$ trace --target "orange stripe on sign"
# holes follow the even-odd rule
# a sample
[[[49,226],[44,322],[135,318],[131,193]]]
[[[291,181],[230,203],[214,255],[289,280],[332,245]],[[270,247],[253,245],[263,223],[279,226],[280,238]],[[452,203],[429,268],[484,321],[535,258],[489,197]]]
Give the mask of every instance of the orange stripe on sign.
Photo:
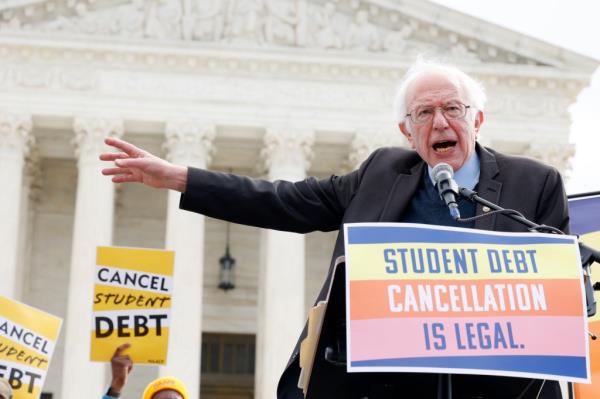
[[[512,315],[525,316],[537,315],[554,316],[582,316],[583,306],[580,291],[580,281],[573,279],[550,279],[532,280],[495,280],[491,281],[469,280],[460,281],[452,280],[386,280],[354,281],[350,282],[351,320],[403,317],[489,316],[496,315],[508,316]]]
[[[591,376],[592,384],[574,384],[575,396],[576,399],[600,399],[600,340],[596,339],[597,340],[590,340],[589,348],[590,350],[590,358]],[[597,336],[600,336],[600,321],[596,321],[589,324],[589,330]]]

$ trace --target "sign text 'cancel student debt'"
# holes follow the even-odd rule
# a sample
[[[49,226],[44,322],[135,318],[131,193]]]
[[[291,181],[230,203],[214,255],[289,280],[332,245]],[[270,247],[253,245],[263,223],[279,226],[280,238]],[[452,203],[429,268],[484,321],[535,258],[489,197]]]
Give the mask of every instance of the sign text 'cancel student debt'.
[[[91,359],[97,361],[109,361],[116,347],[128,341],[132,345],[128,352],[134,363],[165,364],[168,344],[174,254],[170,251],[131,248],[99,247],[97,253],[97,264],[95,270],[95,285],[93,297],[93,307]]]

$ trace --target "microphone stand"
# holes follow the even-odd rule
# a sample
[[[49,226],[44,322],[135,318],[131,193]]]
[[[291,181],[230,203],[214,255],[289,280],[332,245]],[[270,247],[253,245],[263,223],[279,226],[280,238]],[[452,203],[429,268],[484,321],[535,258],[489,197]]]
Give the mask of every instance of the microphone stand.
[[[466,222],[500,213],[528,227],[529,231],[536,232],[559,234],[566,234],[555,227],[535,223],[526,218],[520,213],[514,210],[503,208],[479,196],[477,192],[466,188],[459,188],[454,185],[445,189],[445,193],[450,191],[457,195],[463,196],[472,202],[486,206],[494,211],[466,219],[456,218],[457,222]],[[581,262],[584,275],[584,279],[588,317],[593,316],[596,312],[596,302],[594,296],[594,288],[591,282],[591,274],[590,270],[591,266],[594,262],[600,263],[600,252],[578,241],[581,258]],[[336,348],[329,346],[325,348],[325,361],[336,366],[346,366],[345,342],[340,346],[341,341],[336,341]],[[438,381],[437,399],[452,399],[453,395],[452,382],[452,374],[440,374]],[[523,398],[533,385],[534,380],[531,382],[517,398]],[[539,388],[538,396],[544,386],[545,380],[543,380]],[[589,333],[592,339],[597,339],[593,334]],[[451,213],[453,217],[455,213]]]
[[[466,188],[460,187],[457,194],[462,196],[474,203],[484,205],[494,211],[484,215],[480,215],[473,218],[464,219],[458,218],[457,222],[465,222],[499,213],[503,214],[511,219],[528,227],[529,231],[536,232],[559,234],[566,234],[560,230],[550,226],[537,224],[524,217],[522,214],[514,210],[506,209],[479,196],[477,192]],[[584,280],[587,312],[587,316],[592,318],[596,313],[596,302],[594,296],[594,288],[600,290],[600,287],[592,286],[591,277],[591,265],[595,262],[600,264],[600,251],[594,249],[586,245],[579,241],[578,244],[580,252],[580,259]],[[592,340],[596,340],[597,336],[588,331]],[[545,380],[544,380],[538,394],[541,393]],[[528,390],[528,386],[526,389],[519,397],[521,397]],[[449,398],[451,399],[451,392]]]
[[[559,234],[565,233],[553,227],[539,224],[532,222],[516,211],[503,208],[498,205],[486,200],[479,196],[477,192],[466,188],[460,187],[458,194],[466,198],[472,202],[487,206],[495,212],[487,214],[500,213],[528,227],[531,232],[541,232]],[[591,265],[595,262],[600,263],[600,252],[578,241],[580,252],[581,261],[584,277],[584,281],[588,318],[596,314],[596,302],[594,296],[594,290],[591,280]],[[458,219],[459,222],[466,220],[464,219]]]

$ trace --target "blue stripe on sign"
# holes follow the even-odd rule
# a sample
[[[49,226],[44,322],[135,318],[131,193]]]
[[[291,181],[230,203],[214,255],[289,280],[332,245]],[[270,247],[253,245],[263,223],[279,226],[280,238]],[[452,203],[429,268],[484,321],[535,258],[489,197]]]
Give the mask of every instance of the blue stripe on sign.
[[[522,372],[544,374],[582,378],[587,378],[586,357],[560,356],[455,356],[453,357],[438,357],[387,359],[351,362],[352,367],[432,367],[466,369],[481,369],[501,371]]]
[[[568,203],[570,218],[570,229],[572,234],[586,234],[592,232],[600,231],[600,195],[596,195],[591,197],[570,199]]]
[[[391,226],[348,226],[348,242],[351,244],[369,244],[406,242],[419,243],[470,243],[493,244],[523,245],[534,244],[573,244],[572,238],[562,237],[560,235],[544,237],[525,233],[521,236],[506,236],[479,234],[467,231],[451,230],[440,230],[424,228]]]

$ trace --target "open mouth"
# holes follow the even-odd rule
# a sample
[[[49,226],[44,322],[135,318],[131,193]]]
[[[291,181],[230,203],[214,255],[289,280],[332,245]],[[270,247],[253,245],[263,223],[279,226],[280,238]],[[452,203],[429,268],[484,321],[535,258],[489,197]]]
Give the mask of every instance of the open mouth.
[[[444,141],[433,144],[433,148],[436,153],[443,153],[448,151],[455,147],[457,143],[456,141]]]

